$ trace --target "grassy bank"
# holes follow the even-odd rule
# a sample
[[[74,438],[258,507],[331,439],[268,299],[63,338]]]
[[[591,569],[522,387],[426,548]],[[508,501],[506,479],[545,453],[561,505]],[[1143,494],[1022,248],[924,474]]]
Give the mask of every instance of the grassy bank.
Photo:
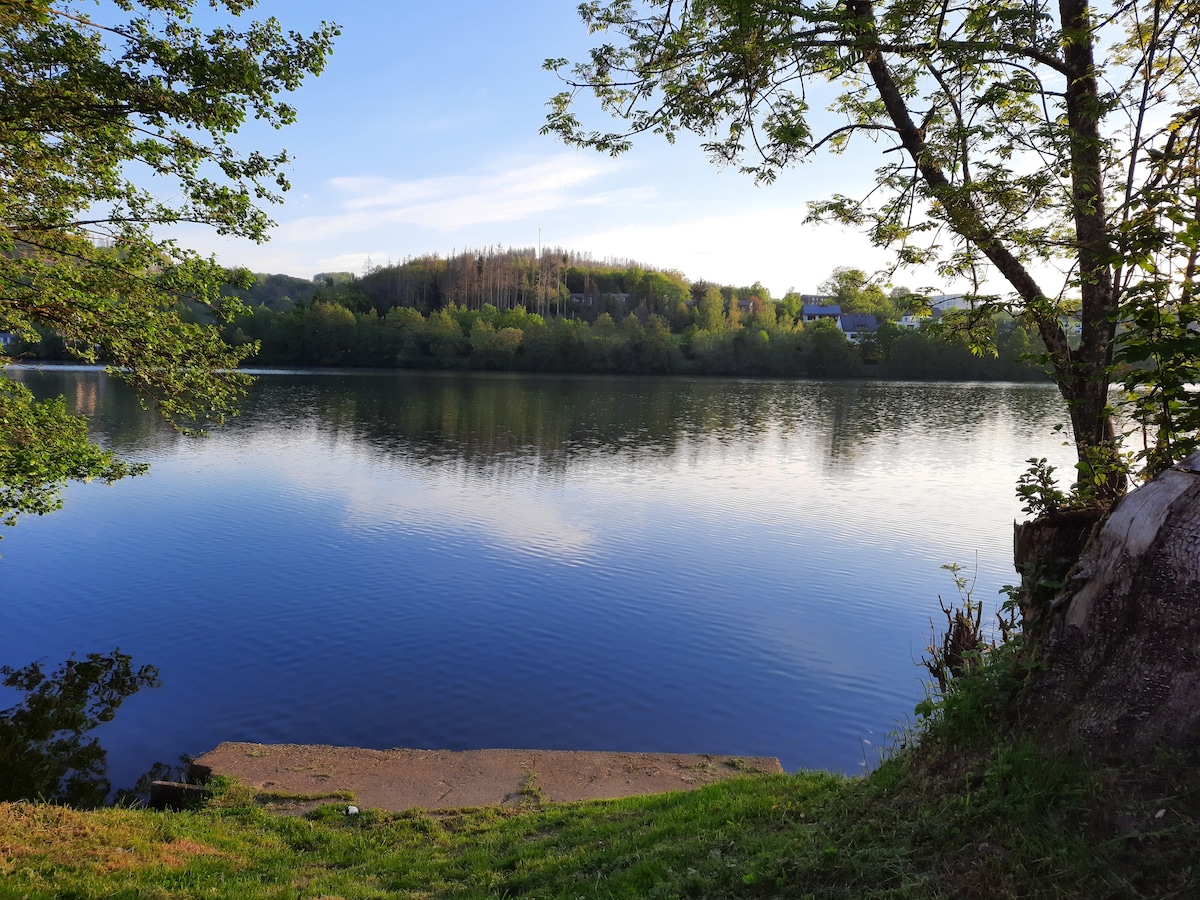
[[[447,813],[345,814],[345,804],[325,806],[304,817],[272,814],[246,789],[232,786],[201,810],[173,813],[120,809],[86,812],[28,803],[0,805],[0,898],[128,898],[633,897],[1114,897],[1200,897],[1200,791],[1193,768],[1170,758],[1138,772],[1098,769],[1070,756],[1048,755],[1029,743],[1005,743],[982,750],[926,745],[924,749],[895,755],[869,777],[853,779],[815,773],[738,779],[686,793],[589,803],[486,809]]]

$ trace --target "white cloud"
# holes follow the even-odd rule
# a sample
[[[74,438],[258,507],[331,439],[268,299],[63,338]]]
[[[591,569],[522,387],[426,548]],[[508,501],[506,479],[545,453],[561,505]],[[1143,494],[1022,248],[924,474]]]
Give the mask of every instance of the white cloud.
[[[600,221],[609,210],[624,210],[660,203],[657,186],[621,184],[613,188],[610,177],[625,170],[624,164],[595,155],[562,153],[545,157],[513,157],[465,173],[410,179],[360,175],[326,179],[323,191],[308,185],[301,203],[288,203],[295,216],[286,215],[288,207],[268,211],[280,222],[265,245],[217,236],[211,229],[184,226],[169,230],[184,244],[204,254],[216,254],[226,265],[244,265],[257,272],[284,272],[307,277],[318,271],[360,271],[368,256],[376,265],[409,253],[447,252],[454,246],[498,244],[511,245],[534,240],[541,222],[587,209],[589,220]]]
[[[449,465],[433,470],[378,452],[362,441],[334,438],[312,421],[281,430],[266,428],[247,435],[215,434],[207,464],[212,470],[245,471],[253,458],[270,457],[278,461],[270,475],[280,479],[279,489],[288,495],[341,504],[341,527],[356,536],[382,529],[465,535],[512,553],[552,556],[564,562],[587,562],[596,552],[595,529],[587,517],[564,502],[560,483],[553,479],[541,481],[536,489],[510,485],[502,474]]]
[[[307,216],[282,224],[275,237],[283,242],[325,240],[349,234],[370,232],[387,226],[410,225],[447,233],[486,223],[517,222],[558,209],[582,206],[604,206],[647,197],[647,191],[606,191],[587,193],[580,190],[614,169],[602,159],[563,154],[558,156],[465,174],[406,180],[364,176],[348,176],[331,179],[329,185],[339,198],[340,211],[325,216]]]

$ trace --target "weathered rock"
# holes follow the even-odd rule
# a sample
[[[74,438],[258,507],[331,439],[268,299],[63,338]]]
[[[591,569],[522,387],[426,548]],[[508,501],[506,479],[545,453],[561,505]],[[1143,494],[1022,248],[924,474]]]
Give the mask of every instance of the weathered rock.
[[[1063,591],[1053,601],[1044,650],[1045,668],[1034,684],[1026,706],[1038,722],[1059,725],[1094,751],[1109,755],[1144,756],[1159,746],[1200,749],[1200,456],[1199,452],[1119,500],[1079,558]]]

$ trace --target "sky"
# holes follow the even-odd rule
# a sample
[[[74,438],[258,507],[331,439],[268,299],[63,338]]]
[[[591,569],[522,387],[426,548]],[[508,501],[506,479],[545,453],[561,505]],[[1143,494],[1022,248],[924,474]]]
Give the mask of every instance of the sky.
[[[282,131],[250,126],[238,137],[248,147],[288,150],[293,159],[286,202],[269,210],[277,225],[266,245],[226,239],[196,227],[177,235],[183,243],[228,265],[305,277],[328,271],[353,271],[432,253],[446,256],[465,248],[550,246],[681,271],[688,279],[743,286],[759,281],[777,298],[790,289],[813,293],[838,265],[876,271],[890,258],[853,230],[805,224],[806,203],[837,192],[858,196],[869,189],[880,148],[869,145],[851,156],[827,156],[788,171],[770,186],[756,186],[751,177],[712,165],[693,139],[673,144],[648,135],[620,158],[568,147],[540,133],[550,97],[563,87],[556,75],[541,68],[545,57],[583,58],[592,43],[572,0],[440,0],[434,3],[405,0],[261,0],[253,17],[275,16],[289,29],[310,33],[324,18],[343,28],[325,71],[288,98],[300,120]],[[605,129],[614,121],[585,104],[586,124]],[[913,287],[949,288],[915,275],[894,280]]]

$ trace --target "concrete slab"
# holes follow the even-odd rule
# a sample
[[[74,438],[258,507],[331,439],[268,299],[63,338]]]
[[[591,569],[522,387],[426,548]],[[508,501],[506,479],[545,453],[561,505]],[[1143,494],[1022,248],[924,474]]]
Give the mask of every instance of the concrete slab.
[[[736,775],[783,772],[777,758],[735,757],[698,754],[636,753],[588,751],[498,750],[459,751],[402,749],[380,750],[320,745],[272,745],[226,742],[195,760],[193,765],[203,772],[234,777],[255,789],[286,794],[325,794],[336,791],[352,791],[356,806],[400,811],[413,808],[433,809],[613,798],[695,788]]]

